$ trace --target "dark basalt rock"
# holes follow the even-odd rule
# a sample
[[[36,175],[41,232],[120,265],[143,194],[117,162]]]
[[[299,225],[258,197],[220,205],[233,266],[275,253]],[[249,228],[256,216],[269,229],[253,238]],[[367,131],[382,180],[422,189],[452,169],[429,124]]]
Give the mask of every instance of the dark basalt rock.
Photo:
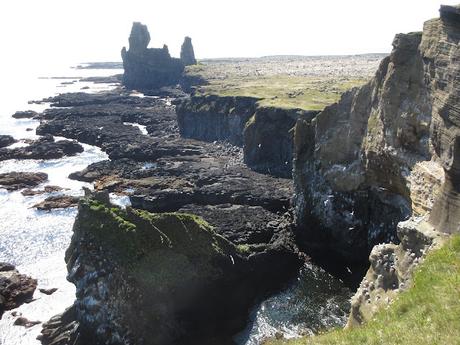
[[[441,5],[440,10],[440,14],[441,18],[453,21],[459,23],[460,21],[460,6],[453,6]]]
[[[214,95],[208,95],[206,96],[194,96],[176,102],[177,119],[181,136],[188,138],[210,141],[224,140],[238,146],[243,146],[244,142],[243,132],[246,124],[254,113],[256,109],[257,98],[247,97],[221,97]]]
[[[37,285],[37,281],[25,275],[20,274],[13,265],[6,263],[0,263],[0,318],[5,310],[8,310],[16,308],[27,301],[31,299],[35,290]]]
[[[39,321],[32,321],[24,317],[18,317],[13,324],[13,325],[17,326],[21,326],[26,328],[30,328],[36,325],[42,323]]]
[[[10,172],[1,174],[0,175],[0,188],[4,188],[8,190],[8,191],[12,191],[25,188],[29,188],[37,186],[42,183],[48,180],[48,174],[39,172],[38,173],[24,172]]]
[[[262,173],[289,178],[292,174],[292,166],[294,143],[293,144],[294,128],[295,124],[298,119],[307,120],[311,119],[319,112],[313,111],[306,111],[299,109],[287,109],[272,107],[258,107],[254,115],[249,119],[244,128],[244,162],[254,170]]]
[[[65,195],[60,195],[56,196],[50,196],[48,197],[43,201],[32,206],[35,208],[39,210],[43,210],[48,211],[52,209],[73,207],[77,206],[79,199],[78,197],[69,196]]]
[[[126,87],[134,89],[155,89],[163,86],[177,84],[180,79],[185,66],[180,59],[172,58],[169,53],[167,46],[160,48],[147,48],[151,38],[146,26],[136,21],[133,25],[129,39],[129,51],[124,46],[121,53],[123,61],[124,73],[122,81]]]
[[[48,186],[44,186],[44,188],[39,190],[35,190],[30,188],[25,189],[22,191],[21,192],[22,195],[27,196],[41,195],[41,194],[57,192],[61,191],[65,188],[63,188],[59,186],[46,185]]]
[[[0,160],[17,159],[53,159],[60,158],[64,156],[71,156],[84,151],[83,147],[78,143],[74,141],[63,140],[55,141],[51,134],[40,138],[32,142],[28,146],[11,149],[5,148],[0,148]]]
[[[185,37],[184,41],[181,47],[181,49],[180,56],[181,60],[185,66],[194,65],[197,63],[195,56],[193,47],[192,42],[190,37]]]
[[[17,141],[11,136],[9,135],[0,135],[0,148],[6,147],[10,145],[11,145]]]
[[[36,111],[28,110],[26,111],[18,111],[13,114],[12,117],[18,119],[28,119],[37,117],[39,115]]]

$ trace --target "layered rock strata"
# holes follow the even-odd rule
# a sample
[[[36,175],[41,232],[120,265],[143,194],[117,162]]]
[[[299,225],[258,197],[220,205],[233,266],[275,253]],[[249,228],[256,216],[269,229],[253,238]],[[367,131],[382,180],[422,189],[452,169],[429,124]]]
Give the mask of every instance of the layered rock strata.
[[[429,162],[432,156],[429,145],[432,104],[428,88],[425,82],[424,63],[419,47],[422,37],[422,33],[413,33],[405,35],[400,34],[395,37],[392,54],[383,60],[374,78],[361,88],[356,88],[343,94],[339,102],[328,107],[311,121],[299,121],[296,126],[294,172],[296,213],[299,224],[304,225],[299,234],[306,245],[312,248],[325,246],[350,261],[364,261],[373,245],[383,242],[397,241],[396,230],[398,222],[407,219],[412,213],[412,199],[417,200],[417,180],[420,176],[419,162]],[[433,160],[431,165],[438,165],[437,161]],[[432,182],[442,182],[440,177]],[[433,192],[440,186],[433,185]]]
[[[429,250],[440,246],[448,234],[460,231],[458,187],[458,164],[460,124],[458,120],[460,112],[459,60],[460,22],[459,7],[441,6],[441,17],[425,23],[423,33],[400,34],[395,37],[392,54],[383,61],[374,79],[360,89],[355,89],[343,95],[341,101],[327,108],[311,122],[299,121],[296,126],[295,182],[296,194],[295,198],[298,221],[304,225],[299,234],[306,246],[329,247],[351,261],[365,255],[377,242],[392,242],[373,247],[369,259],[371,265],[353,300],[348,327],[370,320],[380,308],[391,303],[397,294],[411,286],[412,274]]]

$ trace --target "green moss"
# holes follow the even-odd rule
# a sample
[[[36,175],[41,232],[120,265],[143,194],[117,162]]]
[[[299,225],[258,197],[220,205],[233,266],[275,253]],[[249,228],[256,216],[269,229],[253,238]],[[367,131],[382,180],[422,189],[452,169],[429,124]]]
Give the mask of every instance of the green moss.
[[[373,320],[363,326],[342,330],[337,330],[314,337],[309,337],[293,340],[270,340],[265,344],[276,345],[283,344],[296,345],[300,344],[335,345],[353,345],[357,344],[376,345],[406,344],[429,345],[460,344],[460,236],[456,235],[440,249],[429,254],[414,275],[413,284],[409,290],[403,293],[386,309],[380,311]]]
[[[213,228],[201,218],[195,215],[178,213],[161,213],[157,214],[129,208],[125,210],[119,208],[109,207],[94,200],[85,199],[81,202],[75,228],[77,231],[90,233],[118,265],[127,269],[141,287],[158,291],[176,287],[188,281],[203,279],[211,280],[221,274],[220,269],[215,264],[216,260],[226,260],[230,262],[229,255],[236,253],[236,249],[233,244],[214,232]]]

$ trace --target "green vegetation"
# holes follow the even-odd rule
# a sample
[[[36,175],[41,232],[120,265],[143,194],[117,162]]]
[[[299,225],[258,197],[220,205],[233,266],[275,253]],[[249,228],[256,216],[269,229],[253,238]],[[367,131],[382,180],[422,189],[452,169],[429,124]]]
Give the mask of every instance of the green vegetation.
[[[369,79],[365,76],[331,76],[326,73],[322,76],[297,76],[282,72],[275,74],[257,75],[253,73],[243,73],[224,69],[222,63],[217,66],[211,64],[203,64],[195,66],[188,66],[187,75],[201,77],[209,83],[198,88],[197,95],[204,95],[211,94],[221,96],[241,96],[259,98],[259,106],[272,106],[282,108],[298,108],[306,110],[321,110],[326,106],[338,101],[342,93],[356,86],[361,86]]]
[[[362,326],[354,328],[334,331],[313,337],[309,337],[293,340],[271,340],[266,342],[267,345],[279,345],[283,344],[296,345],[304,344],[317,345],[378,345],[406,344],[427,345],[450,345],[460,344],[460,235],[455,235],[440,249],[430,254],[415,273],[413,284],[409,290],[403,293],[386,309],[381,310],[372,321]]]

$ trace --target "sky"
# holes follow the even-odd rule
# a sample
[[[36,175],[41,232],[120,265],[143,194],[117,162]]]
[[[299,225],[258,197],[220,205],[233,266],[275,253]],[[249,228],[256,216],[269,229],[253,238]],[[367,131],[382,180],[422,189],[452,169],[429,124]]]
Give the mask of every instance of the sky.
[[[0,20],[1,68],[51,68],[56,65],[90,61],[120,61],[120,49],[128,43],[128,38],[133,21],[140,21],[148,26],[151,37],[150,47],[160,47],[166,42],[172,55],[178,56],[181,43],[186,35],[192,37],[196,55],[200,58],[233,57],[253,57],[271,55],[318,55],[390,52],[392,39],[396,33],[422,30],[423,22],[438,15],[440,0],[284,0],[280,1],[260,0],[233,0],[229,1],[209,0],[132,0],[128,1],[104,0],[1,0],[0,5]],[[442,4],[457,4],[460,0],[443,0]]]

